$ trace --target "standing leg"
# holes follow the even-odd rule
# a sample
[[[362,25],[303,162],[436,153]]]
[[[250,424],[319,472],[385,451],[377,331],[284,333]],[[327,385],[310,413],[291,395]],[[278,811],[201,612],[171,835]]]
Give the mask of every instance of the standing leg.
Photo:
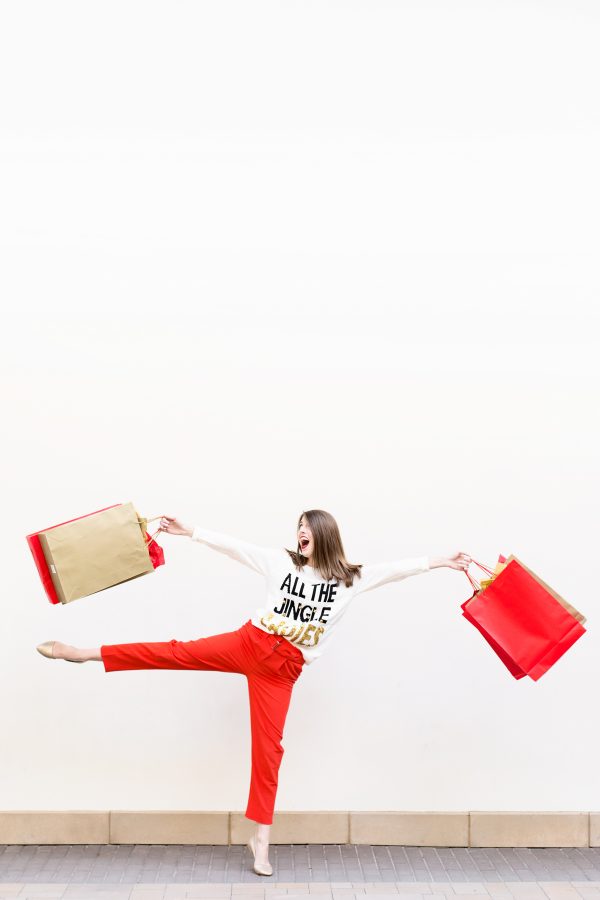
[[[252,748],[252,765],[250,789],[245,817],[267,826],[272,824],[278,783],[278,774],[284,751],[282,743],[284,726],[290,703],[294,681],[286,679],[265,672],[248,674],[248,682],[250,705]]]

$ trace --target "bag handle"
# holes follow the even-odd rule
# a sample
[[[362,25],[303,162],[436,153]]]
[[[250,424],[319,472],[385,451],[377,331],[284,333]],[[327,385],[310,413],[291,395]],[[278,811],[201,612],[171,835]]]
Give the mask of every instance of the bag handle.
[[[463,570],[470,582],[475,591],[481,591],[481,586],[470,574],[467,569]],[[471,561],[472,562],[479,567],[492,577],[494,575],[494,571],[488,567],[478,562],[472,558]]]
[[[467,569],[466,570],[465,568],[464,573],[470,582],[475,591],[477,592],[481,590],[481,586],[480,585],[470,574]]]
[[[495,575],[494,570],[478,562],[472,558],[471,557],[471,562],[478,566],[490,575]]]
[[[146,545],[146,549],[154,541],[156,536],[159,533],[160,529],[159,527],[150,538]],[[144,520],[148,523],[156,520],[161,518],[160,514],[159,516],[154,517]],[[143,520],[138,515],[138,521],[140,525]]]

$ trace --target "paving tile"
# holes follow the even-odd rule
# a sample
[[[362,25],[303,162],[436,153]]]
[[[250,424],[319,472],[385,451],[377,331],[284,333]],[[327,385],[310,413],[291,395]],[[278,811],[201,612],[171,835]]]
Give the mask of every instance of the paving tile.
[[[306,894],[300,893],[294,890],[289,893],[284,895],[289,900],[306,900]]]
[[[462,897],[462,900],[473,900],[474,894],[460,890],[456,890],[453,895],[449,895],[458,900]],[[481,892],[477,892],[474,896],[481,896]],[[489,897],[486,891],[485,897]]]
[[[561,884],[547,881],[539,881],[539,886],[551,900],[576,900],[580,896],[577,891],[568,881]]]
[[[100,897],[106,900],[114,900],[117,896],[121,900],[129,897],[130,891],[130,887],[126,885],[114,884],[91,884],[73,883],[69,885],[61,896],[67,900],[88,900],[93,897],[94,899]]]
[[[173,897],[183,892],[183,895],[187,898],[215,898],[219,898],[219,900],[223,900],[223,897],[228,897],[231,895],[222,891],[216,891],[214,885],[195,885],[188,885],[183,889],[177,885],[177,894],[174,891],[172,895],[167,895],[165,889],[165,899]],[[251,895],[256,898],[256,893]],[[243,896],[249,896],[246,892]],[[171,887],[169,884],[165,887]],[[239,893],[237,896],[240,897]]]
[[[545,900],[546,896],[547,896],[542,888],[535,882],[530,881],[526,881],[521,883],[517,882],[505,882],[512,895],[520,900],[538,900]]]
[[[59,898],[63,896],[68,887],[68,883],[59,883],[55,884],[47,883],[25,883],[20,894],[24,896],[42,898]]]
[[[482,882],[474,881],[472,882],[453,882],[452,885],[455,894],[467,895],[480,894],[488,894],[487,887]]]
[[[170,897],[172,893],[179,893],[183,890],[187,891],[190,895],[194,893],[198,896],[202,896],[202,892],[208,895],[214,896],[227,897],[231,896],[237,886],[230,884],[211,884],[194,882],[183,885],[173,885],[169,884],[165,886],[165,900]]]
[[[427,882],[414,882],[409,883],[397,881],[396,884],[397,889],[404,899],[408,893],[415,893],[430,895],[432,892],[432,884]],[[451,884],[446,886],[451,890],[453,890]]]
[[[277,889],[285,890],[298,894],[309,894],[309,886],[308,882],[285,882],[276,884]],[[264,889],[267,890],[267,887]]]
[[[154,891],[141,891],[134,893],[129,893],[129,900],[157,900],[161,900],[164,896],[164,885],[161,893]]]
[[[398,893],[375,892],[370,890],[365,892],[365,897],[369,897],[378,898],[378,900],[398,900]],[[406,900],[421,900],[422,896],[420,893],[408,893],[403,895]]]
[[[389,883],[365,882],[363,885],[364,889],[370,893],[394,893],[396,900],[398,900],[398,892],[395,882]]]
[[[137,900],[142,894],[154,897],[162,897],[165,891],[165,885],[161,884],[153,885],[135,885],[130,892],[130,896],[131,900]]]

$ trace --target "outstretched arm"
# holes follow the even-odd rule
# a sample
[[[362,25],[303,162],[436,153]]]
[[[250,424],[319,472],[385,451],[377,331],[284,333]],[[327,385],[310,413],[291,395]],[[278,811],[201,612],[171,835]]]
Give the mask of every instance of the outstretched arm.
[[[448,567],[461,570],[466,570],[471,560],[469,555],[460,552],[448,557],[435,557],[423,556],[403,559],[395,561],[366,565],[362,567],[362,575],[358,582],[358,593],[363,593],[393,581],[398,581],[410,576],[422,573],[438,567]]]
[[[240,562],[260,574],[266,575],[272,560],[280,551],[250,543],[223,533],[213,531],[197,526],[186,525],[173,517],[162,516],[160,530],[173,534],[187,536],[193,540],[204,544]]]

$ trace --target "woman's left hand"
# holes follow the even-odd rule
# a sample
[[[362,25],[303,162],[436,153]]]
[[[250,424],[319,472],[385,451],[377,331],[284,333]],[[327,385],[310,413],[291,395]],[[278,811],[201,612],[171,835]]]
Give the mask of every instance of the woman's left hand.
[[[466,571],[472,559],[470,555],[463,552],[458,552],[446,559],[445,565],[451,568],[459,570]]]

